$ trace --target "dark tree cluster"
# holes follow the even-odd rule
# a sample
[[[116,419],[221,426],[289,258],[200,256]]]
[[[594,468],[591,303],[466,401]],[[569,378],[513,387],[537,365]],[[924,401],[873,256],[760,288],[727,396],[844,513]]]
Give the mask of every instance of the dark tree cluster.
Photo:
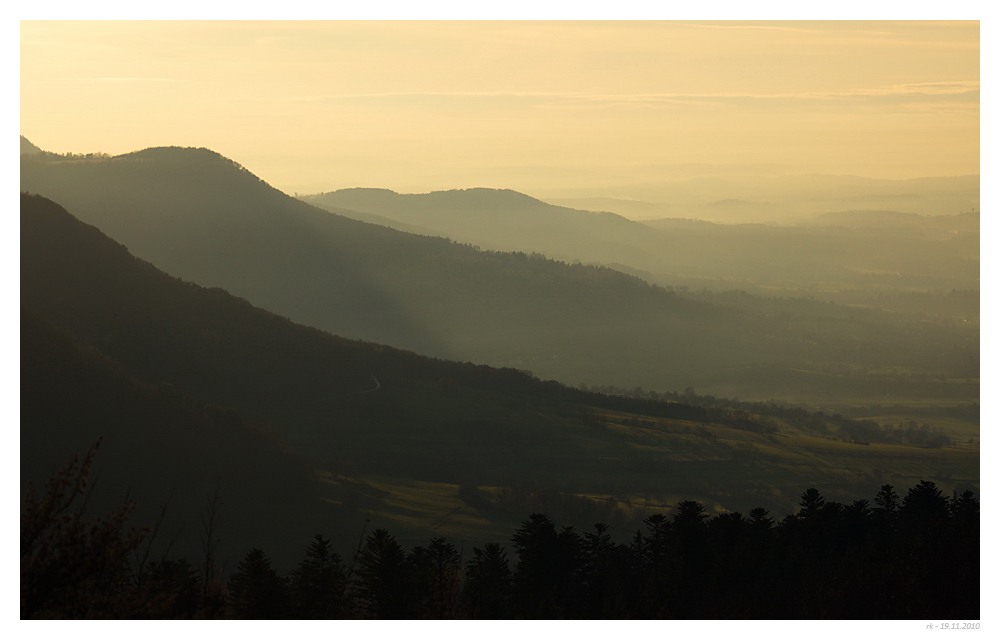
[[[970,491],[948,498],[928,480],[912,487],[901,500],[891,485],[884,485],[872,504],[862,499],[848,505],[825,500],[815,488],[803,492],[799,511],[776,522],[765,509],[709,515],[699,501],[681,501],[671,516],[652,514],[626,544],[613,541],[607,525],[598,522],[590,532],[555,525],[546,515],[534,513],[513,533],[509,548],[494,542],[474,549],[468,560],[442,536],[407,551],[383,528],[371,533],[348,564],[333,550],[329,540],[317,534],[289,575],[280,575],[262,549],[252,548],[224,583],[214,579],[212,566],[200,571],[185,559],[149,561],[140,553],[146,531],[124,530],[129,505],[103,519],[85,520],[83,507],[70,508],[85,494],[92,453],[81,465],[74,462],[50,482],[45,491],[28,494],[23,505],[21,539],[21,618],[176,618],[313,619],[350,618],[397,619],[591,619],[595,618],[686,619],[979,619],[979,502]]]
[[[742,430],[771,434],[778,430],[771,418],[779,419],[795,427],[819,434],[857,443],[905,444],[935,448],[954,445],[954,441],[940,429],[913,420],[895,425],[881,425],[873,420],[863,418],[865,410],[858,410],[853,418],[836,413],[830,414],[775,402],[749,402],[696,394],[690,387],[684,393],[647,391],[641,388],[625,389],[613,386],[592,386],[580,385],[579,390],[608,397],[603,406],[621,410],[673,418],[696,420],[721,424]],[[937,409],[933,414],[978,422],[978,403]],[[649,408],[650,403],[660,403],[664,407],[659,415]],[[662,414],[669,407],[670,415]],[[875,411],[884,410],[880,406]]]

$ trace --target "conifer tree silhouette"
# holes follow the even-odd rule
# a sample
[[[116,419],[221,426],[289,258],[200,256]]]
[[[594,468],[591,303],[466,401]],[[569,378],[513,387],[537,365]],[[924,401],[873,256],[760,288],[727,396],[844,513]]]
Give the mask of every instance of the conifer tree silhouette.
[[[803,494],[799,503],[801,508],[798,514],[799,517],[807,520],[816,517],[825,505],[826,501],[816,488],[809,488]]]
[[[458,594],[460,583],[461,560],[457,549],[442,536],[433,539],[428,547],[414,547],[406,558],[406,568],[409,591],[408,596],[422,615],[433,619],[452,618],[457,615]]]
[[[288,615],[288,595],[287,580],[283,578],[272,568],[270,559],[259,548],[253,548],[246,555],[239,565],[236,571],[230,578],[227,585],[238,617],[245,619],[285,619]]]
[[[898,496],[894,491],[892,485],[887,484],[882,486],[874,501],[876,505],[876,511],[889,515],[894,515],[898,510]]]
[[[582,548],[580,537],[571,526],[557,532],[554,524],[543,514],[532,514],[515,533],[512,539],[519,558],[514,577],[518,600],[517,606],[522,615],[530,617],[564,617],[578,585],[577,581]]]
[[[509,615],[512,584],[512,576],[505,549],[498,543],[487,543],[482,549],[473,548],[473,558],[466,564],[463,598],[470,616],[477,619],[506,619]]]
[[[295,607],[296,617],[300,619],[330,619],[339,617],[346,584],[346,575],[340,556],[332,551],[331,542],[318,533],[306,552],[306,557],[291,573],[290,585]]]
[[[358,556],[356,578],[354,588],[362,615],[366,617],[381,619],[403,619],[408,617],[404,567],[406,556],[397,541],[385,529],[377,529],[368,538]]]
[[[145,590],[147,598],[160,600],[157,607],[162,613],[162,617],[182,619],[212,617],[215,612],[209,610],[204,606],[203,599],[202,580],[193,566],[184,558],[177,560],[164,560],[150,563],[146,577]]]

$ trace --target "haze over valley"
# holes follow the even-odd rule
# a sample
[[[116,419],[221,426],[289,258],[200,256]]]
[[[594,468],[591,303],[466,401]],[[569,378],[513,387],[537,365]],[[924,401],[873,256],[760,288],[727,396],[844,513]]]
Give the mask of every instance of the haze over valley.
[[[428,617],[849,618],[978,618],[978,496],[980,485],[980,227],[978,23],[58,23],[22,22],[20,193],[22,617]],[[108,516],[61,532],[60,512]],[[73,111],[53,98],[61,89],[88,107]],[[755,82],[731,68],[734,59],[762,72]]]

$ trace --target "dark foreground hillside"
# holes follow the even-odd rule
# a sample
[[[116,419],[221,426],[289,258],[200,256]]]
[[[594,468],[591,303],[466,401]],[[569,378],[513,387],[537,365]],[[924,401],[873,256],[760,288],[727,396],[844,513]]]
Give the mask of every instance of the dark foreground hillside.
[[[340,556],[322,535],[315,536],[293,571],[278,573],[264,549],[251,547],[225,581],[208,578],[185,558],[138,559],[144,535],[122,527],[127,507],[103,519],[84,521],[78,488],[88,475],[93,456],[55,476],[44,492],[28,498],[21,512],[21,618],[370,618],[385,619],[500,618],[814,619],[911,619],[966,622],[979,619],[979,504],[971,491],[949,500],[933,483],[920,482],[901,499],[888,484],[870,502],[862,499],[847,505],[825,500],[814,488],[802,493],[799,511],[777,522],[763,509],[709,516],[698,501],[682,501],[672,516],[650,515],[628,543],[614,543],[606,524],[585,528],[559,527],[543,514],[531,514],[507,541],[484,544],[466,553],[441,536],[406,551],[387,529],[375,529],[351,556]]]
[[[226,561],[252,545],[284,546],[287,538],[305,539],[316,530],[326,530],[331,509],[324,509],[312,469],[285,447],[275,436],[245,422],[234,410],[194,401],[167,384],[153,385],[136,380],[118,363],[91,347],[80,346],[72,337],[29,310],[21,309],[20,479],[22,492],[41,487],[73,455],[82,454],[100,440],[95,490],[88,503],[93,514],[104,514],[134,499],[138,504],[130,522],[158,526],[157,536],[142,547],[155,559],[169,550],[203,564],[209,550],[204,545],[211,538],[212,554],[221,572]],[[214,500],[216,504],[212,536],[207,535]]]

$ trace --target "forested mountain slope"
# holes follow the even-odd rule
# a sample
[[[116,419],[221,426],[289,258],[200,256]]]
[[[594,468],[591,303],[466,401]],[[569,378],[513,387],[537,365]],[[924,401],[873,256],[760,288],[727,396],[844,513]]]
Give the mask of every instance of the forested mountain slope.
[[[404,225],[418,225],[438,235],[492,249],[538,252],[561,260],[610,265],[646,272],[646,279],[657,284],[741,288],[780,294],[815,294],[842,289],[879,290],[895,289],[924,290],[978,289],[979,234],[978,215],[972,221],[969,214],[927,216],[868,211],[829,213],[793,225],[755,224],[719,224],[674,218],[635,222],[612,213],[584,211],[551,205],[511,190],[477,189],[443,191],[421,194],[400,194],[384,189],[345,189],[300,198],[305,201],[345,216],[360,219],[363,212],[381,217],[379,223],[405,230]],[[724,199],[714,204],[719,207],[749,207],[752,203]]]
[[[828,440],[840,428],[818,416],[794,422],[780,412],[764,418],[743,411],[601,395],[538,380],[515,370],[436,360],[388,347],[349,340],[296,324],[216,289],[206,289],[163,273],[44,197],[21,195],[21,303],[122,363],[128,375],[153,383],[165,382],[198,401],[232,407],[246,420],[267,424],[314,467],[326,472],[327,488],[347,515],[354,518],[360,502],[388,519],[386,501],[405,482],[423,487],[416,501],[426,500],[430,486],[454,505],[432,521],[414,524],[423,506],[406,511],[410,529],[438,526],[459,512],[484,524],[511,517],[520,518],[543,490],[598,497],[572,500],[616,505],[610,496],[646,495],[653,509],[679,494],[745,509],[757,505],[781,509],[792,503],[805,480],[843,496],[869,493],[887,471],[908,479],[924,472],[964,487],[978,484],[978,449],[970,444],[925,450],[901,445],[855,444]],[[516,487],[529,493],[505,494]]]
[[[73,158],[43,154],[22,157],[21,188],[53,198],[166,272],[205,286],[221,287],[256,304],[300,322],[352,338],[360,338],[437,356],[529,370],[568,383],[607,384],[668,390],[692,386],[721,395],[791,399],[933,395],[952,398],[977,397],[975,383],[952,382],[978,348],[978,336],[914,323],[902,325],[874,314],[852,323],[821,316],[804,323],[685,299],[611,269],[566,264],[524,254],[484,252],[443,239],[412,235],[330,214],[273,189],[235,163],[205,149],[156,148],[116,157]],[[926,375],[920,382],[898,374],[915,369]],[[831,375],[830,367],[848,366],[851,375]]]
[[[249,546],[266,546],[283,552],[290,537],[306,540],[322,528],[330,528],[330,507],[324,507],[313,471],[269,433],[247,423],[234,410],[195,401],[168,384],[150,384],[136,380],[118,363],[92,347],[85,346],[23,305],[21,314],[20,475],[22,493],[41,486],[74,456],[82,456],[101,439],[95,463],[97,480],[88,502],[88,517],[103,516],[131,499],[137,504],[129,522],[159,527],[155,537],[148,531],[143,549],[150,543],[150,562],[169,552],[187,557],[196,566],[206,560],[202,543],[206,540],[212,499],[219,499],[212,537],[216,562],[235,559]]]
[[[613,213],[583,211],[549,204],[513,190],[480,188],[443,191],[421,194],[401,194],[385,189],[354,188],[307,196],[300,199],[329,211],[351,217],[357,217],[357,212],[366,212],[394,222],[390,226],[404,230],[403,225],[416,225],[458,242],[475,244],[485,249],[543,253],[548,257],[569,262],[582,260],[586,262],[649,264],[656,260],[655,252],[666,249],[665,239],[650,231],[646,226]]]
[[[574,426],[579,409],[563,408],[562,397],[585,404],[616,406],[615,400],[536,380],[521,372],[433,359],[388,347],[344,339],[299,324],[255,307],[219,289],[206,289],[170,276],[141,260],[91,226],[81,223],[56,204],[39,196],[22,195],[21,303],[123,363],[129,372],[144,380],[167,382],[202,401],[235,407],[248,418],[274,425],[281,437],[319,461],[342,457],[369,470],[386,473],[403,471],[449,477],[476,469],[475,460],[489,459],[493,470],[524,466],[524,477],[551,473],[547,468],[529,469],[529,461],[543,452],[528,450],[558,435],[568,447],[580,446]],[[707,418],[703,410],[683,405],[645,403],[655,412],[668,408],[676,417]]]

